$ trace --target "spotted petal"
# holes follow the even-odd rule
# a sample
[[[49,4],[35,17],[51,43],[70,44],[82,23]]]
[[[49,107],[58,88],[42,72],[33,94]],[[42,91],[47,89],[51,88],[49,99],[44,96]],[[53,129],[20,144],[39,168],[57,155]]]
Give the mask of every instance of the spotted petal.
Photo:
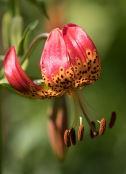
[[[41,70],[42,75],[46,85],[52,90],[56,92],[64,93],[72,87],[73,77],[74,79],[74,74],[73,69],[69,60],[67,49],[63,38],[62,33],[59,29],[54,29],[50,34],[45,44],[41,58],[40,64]]]
[[[72,64],[74,69],[76,81],[75,84],[75,86],[84,86],[88,84],[93,83],[97,80],[100,74],[101,66],[100,60],[95,46],[93,42],[89,37],[85,31],[80,27],[74,24],[69,24],[63,26],[62,32],[65,43],[67,47],[67,51],[68,51],[71,61]]]
[[[4,66],[5,72],[7,79],[11,86],[17,90],[20,94],[25,96],[28,97],[33,98],[37,98],[44,99],[53,97],[53,95],[51,91],[47,91],[33,83],[25,73],[21,67],[18,61],[16,53],[14,46],[12,46],[7,52],[5,56],[4,62]],[[59,94],[54,94],[57,95]]]

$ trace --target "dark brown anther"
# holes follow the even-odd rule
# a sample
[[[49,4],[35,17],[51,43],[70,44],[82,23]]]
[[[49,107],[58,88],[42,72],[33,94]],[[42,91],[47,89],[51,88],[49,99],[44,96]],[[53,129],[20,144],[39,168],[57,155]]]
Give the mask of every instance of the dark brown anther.
[[[90,137],[93,138],[97,135],[94,134],[97,132],[93,132],[91,128],[90,130]],[[92,124],[94,128],[96,128],[95,123],[93,120],[91,123]]]
[[[99,135],[101,135],[101,137],[104,133],[106,129],[106,122],[105,118],[102,118],[100,122]]]
[[[109,124],[109,128],[112,128],[114,126],[116,119],[116,112],[112,112],[111,117]]]
[[[70,136],[70,132],[67,128],[67,130],[65,130],[64,135],[64,142],[67,147],[70,147],[71,145]]]
[[[76,143],[76,138],[75,129],[73,127],[70,132],[72,144],[75,145]]]
[[[81,141],[83,140],[84,130],[84,126],[82,125],[80,125],[78,131],[78,140]]]

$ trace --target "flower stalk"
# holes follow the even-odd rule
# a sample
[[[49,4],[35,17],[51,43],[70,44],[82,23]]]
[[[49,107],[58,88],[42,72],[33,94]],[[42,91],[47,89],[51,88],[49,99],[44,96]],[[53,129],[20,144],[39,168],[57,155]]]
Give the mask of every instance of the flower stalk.
[[[32,41],[24,54],[20,60],[20,64],[21,66],[24,62],[29,56],[33,50],[36,45],[37,45],[40,40],[45,39],[49,36],[49,33],[44,33],[37,35]]]

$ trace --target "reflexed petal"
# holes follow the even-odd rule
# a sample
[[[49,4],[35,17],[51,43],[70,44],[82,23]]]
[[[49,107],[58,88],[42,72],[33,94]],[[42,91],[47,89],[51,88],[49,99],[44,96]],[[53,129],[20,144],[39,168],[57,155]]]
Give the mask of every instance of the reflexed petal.
[[[52,91],[47,91],[33,83],[25,73],[21,67],[18,61],[16,53],[14,46],[12,46],[7,52],[5,56],[4,63],[4,67],[6,76],[8,81],[12,87],[13,87],[21,93],[19,94],[21,94],[27,97],[36,98],[44,99],[48,98],[52,98],[54,93],[50,92]],[[57,95],[59,94],[54,94]]]
[[[74,77],[73,67],[72,69],[71,64],[72,63],[70,63],[66,47],[61,31],[58,29],[54,29],[50,34],[45,44],[41,58],[40,64],[42,76],[45,83],[51,90],[58,92],[65,93],[65,91],[71,88]]]
[[[74,69],[76,81],[75,84],[76,87],[80,86],[84,86],[88,84],[93,83],[97,80],[100,74],[101,66],[100,60],[95,45],[86,33],[82,28],[74,24],[67,24],[69,25],[64,25],[62,31],[64,40],[66,44],[69,55]]]

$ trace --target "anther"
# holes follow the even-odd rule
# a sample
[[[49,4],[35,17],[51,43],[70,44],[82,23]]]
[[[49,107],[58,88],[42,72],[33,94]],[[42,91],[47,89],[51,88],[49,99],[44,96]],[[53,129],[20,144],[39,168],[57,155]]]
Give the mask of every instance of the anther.
[[[106,129],[106,122],[105,118],[102,118],[100,122],[99,135],[101,135],[101,137],[104,133]]]
[[[116,119],[116,112],[112,112],[111,117],[109,124],[109,128],[112,128],[114,126]]]
[[[94,133],[91,128],[90,130],[90,137],[93,138],[98,135],[98,132],[94,131]],[[90,123],[92,124],[95,129],[96,127],[95,122],[93,121]]]
[[[83,140],[84,130],[84,126],[82,125],[80,125],[78,131],[78,140],[81,141]]]
[[[71,140],[73,145],[77,144],[76,143],[76,138],[75,129],[73,127],[70,132]]]
[[[70,147],[71,145],[70,136],[70,132],[67,128],[64,133],[64,142],[67,147]]]

